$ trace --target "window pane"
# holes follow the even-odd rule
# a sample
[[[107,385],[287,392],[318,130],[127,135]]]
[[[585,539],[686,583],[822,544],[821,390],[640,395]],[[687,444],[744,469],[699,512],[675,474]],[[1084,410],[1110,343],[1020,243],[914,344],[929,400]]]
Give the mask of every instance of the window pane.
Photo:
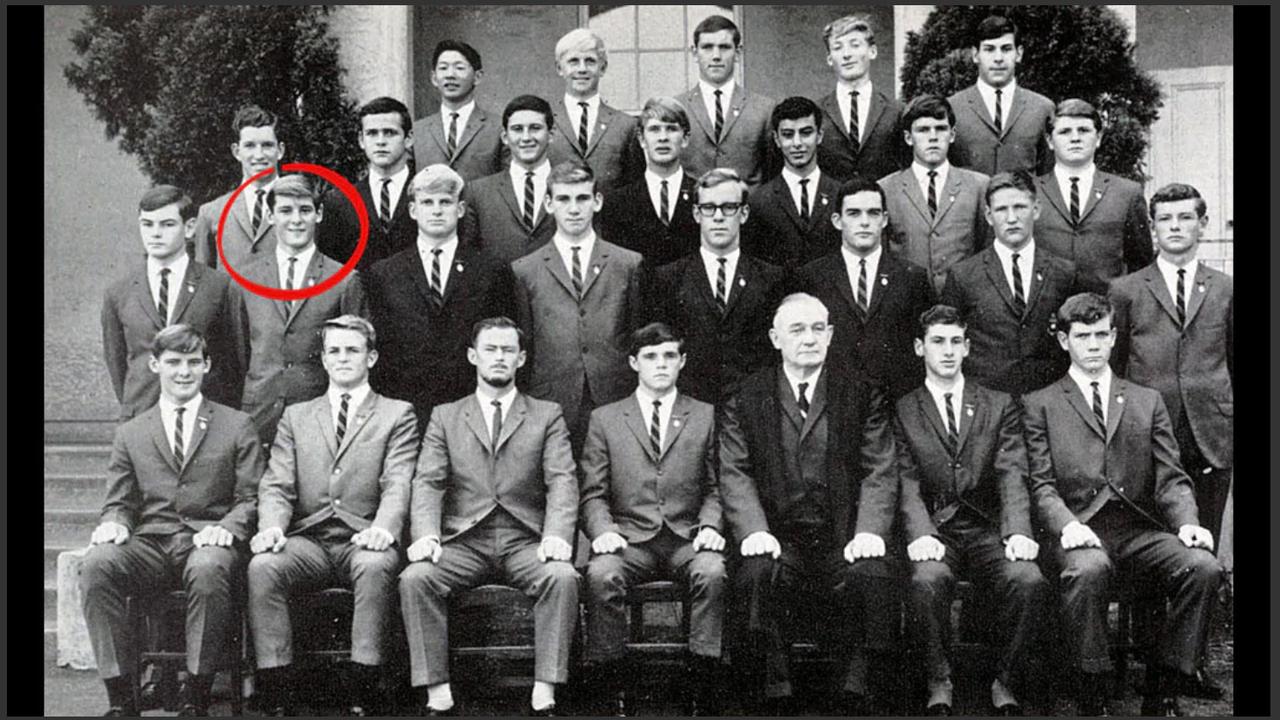
[[[636,102],[637,91],[636,86],[636,56],[629,52],[611,53],[609,55],[609,64],[605,74],[601,80],[600,93],[607,103],[621,110],[629,111],[638,109]]]
[[[635,45],[635,22],[636,6],[590,6],[592,14],[589,21],[589,28],[601,37],[612,62],[614,50],[634,49]]]
[[[648,52],[640,54],[639,93],[639,101],[642,107],[644,101],[651,97],[658,95],[678,96],[687,89],[685,66],[688,55],[685,51],[671,51],[667,52]]]
[[[679,48],[688,44],[688,40],[684,38],[685,32],[685,18],[684,7],[679,5],[659,5],[655,6],[639,6],[639,41],[641,49]]]

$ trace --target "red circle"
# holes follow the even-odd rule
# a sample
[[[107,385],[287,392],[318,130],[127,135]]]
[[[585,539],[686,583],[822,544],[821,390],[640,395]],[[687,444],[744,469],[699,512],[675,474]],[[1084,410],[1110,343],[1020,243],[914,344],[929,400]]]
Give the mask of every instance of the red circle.
[[[222,266],[233,280],[250,292],[266,298],[285,301],[302,300],[324,292],[341,282],[355,267],[366,248],[369,230],[369,220],[367,208],[355,187],[340,174],[323,166],[309,163],[291,163],[281,166],[281,170],[315,174],[336,186],[352,204],[356,212],[360,225],[360,233],[357,246],[348,261],[334,274],[320,283],[309,287],[290,290],[262,285],[248,280],[239,274],[227,261],[223,247],[223,234],[226,221],[237,198],[245,188],[258,179],[274,172],[276,168],[269,168],[250,177],[232,193],[222,210],[217,230],[216,241],[219,258]]]

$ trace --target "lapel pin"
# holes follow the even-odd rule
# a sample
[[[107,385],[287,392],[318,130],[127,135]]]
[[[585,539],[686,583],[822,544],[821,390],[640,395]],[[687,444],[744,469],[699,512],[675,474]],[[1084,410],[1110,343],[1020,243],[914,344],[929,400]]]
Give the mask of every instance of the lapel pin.
[[[883,286],[887,286],[889,281],[887,276],[881,276],[880,281],[881,279],[881,285]]]
[[[194,284],[190,283],[189,282],[186,286],[188,292],[194,293],[196,288]]]
[[[685,201],[689,201],[689,196],[687,192],[682,192],[681,195],[681,199]]]
[[[745,287],[746,283],[746,279],[744,278],[738,278],[738,283],[740,287]]]
[[[200,418],[199,426],[202,431],[207,429],[207,422],[202,418],[201,420]]]
[[[457,263],[455,266],[455,270],[460,273],[464,271],[464,267],[462,263]]]
[[[1037,271],[1035,276],[1037,281],[1043,282],[1043,275],[1041,272]]]
[[[1095,193],[1095,198],[1096,198],[1100,199],[1102,196],[1102,192],[1099,190],[1095,190],[1094,195]]]
[[[820,203],[824,206],[828,204],[828,197],[825,195],[821,195],[820,198]]]
[[[740,113],[740,111],[738,109],[734,109],[733,112],[733,114],[736,118]]]
[[[313,286],[315,283],[315,279],[313,278],[309,278],[307,284],[309,286]]]
[[[1206,291],[1205,286],[1203,282],[1197,284],[1197,290],[1198,292],[1203,293]]]
[[[966,414],[970,417],[974,417],[974,408],[972,404],[966,404],[965,407]]]
[[[598,275],[601,271],[601,269],[599,265],[594,265],[593,268],[593,272]]]
[[[672,422],[673,427],[680,427],[681,423],[682,422],[678,419],[673,419]]]
[[[955,201],[955,197],[956,196],[953,195],[949,196],[949,201],[950,203],[954,203]]]
[[[1122,395],[1118,395],[1117,394],[1116,399],[1117,404],[1123,404],[1124,402],[1124,396]]]

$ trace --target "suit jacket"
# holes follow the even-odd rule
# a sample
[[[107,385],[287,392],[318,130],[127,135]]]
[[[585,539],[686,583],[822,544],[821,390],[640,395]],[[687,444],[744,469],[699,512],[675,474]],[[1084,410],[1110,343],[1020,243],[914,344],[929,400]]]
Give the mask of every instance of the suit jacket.
[[[839,249],[805,266],[799,273],[799,286],[819,298],[827,307],[834,333],[828,355],[828,362],[882,384],[892,402],[923,382],[924,368],[921,359],[914,354],[914,342],[919,316],[936,302],[933,290],[924,269],[882,251],[876,276],[867,279],[873,285],[867,314],[858,309],[843,254]]]
[[[654,274],[646,303],[650,320],[664,321],[683,337],[687,359],[678,381],[680,392],[715,406],[735,392],[743,379],[756,370],[776,363],[777,355],[768,338],[774,309],[790,287],[783,269],[744,253],[740,254],[734,281],[730,284],[725,315],[721,315],[700,253],[696,253],[658,269]]]
[[[1175,531],[1183,524],[1199,524],[1193,484],[1181,468],[1170,419],[1158,392],[1113,376],[1107,405],[1105,430],[1097,422],[1080,389],[1068,375],[1024,398],[1024,432],[1029,464],[1029,486],[1039,521],[1054,535],[1059,535],[1066,524],[1077,519],[1085,525],[1106,502],[1115,498],[1155,527]]]
[[[359,406],[352,409],[341,445],[336,444],[336,432],[328,393],[285,409],[271,450],[269,465],[259,484],[259,529],[278,528],[290,535],[298,535],[332,518],[347,526],[353,534],[374,525],[401,539],[407,512],[419,441],[416,417],[409,403],[380,396],[371,390]]]
[[[720,167],[733,168],[752,188],[780,171],[781,160],[773,143],[770,122],[774,101],[764,95],[753,93],[738,83],[735,87],[731,102],[725,109],[720,140],[716,142],[714,119],[708,114],[699,87],[695,84],[694,88],[678,98],[689,113],[692,126],[688,144],[681,157],[686,172],[697,178],[709,170]]]
[[[749,214],[742,228],[742,246],[744,251],[767,262],[795,269],[840,247],[842,237],[831,221],[832,214],[838,212],[838,192],[841,184],[823,171],[816,187],[809,187],[812,210],[806,223],[802,222],[789,188],[781,174],[753,190],[749,197]]]
[[[460,239],[475,243],[505,263],[509,263],[541,247],[551,239],[555,232],[555,220],[547,212],[542,198],[538,199],[533,229],[524,225],[520,202],[513,189],[508,171],[505,169],[466,185],[461,198],[466,202],[466,210],[458,229]]]
[[[1007,121],[997,135],[992,118],[975,84],[950,96],[948,100],[956,115],[956,138],[950,147],[950,160],[953,165],[967,168],[990,176],[1003,171],[1025,170],[1036,176],[1052,169],[1054,158],[1046,139],[1047,123],[1054,113],[1054,103],[1046,97],[1019,85],[1014,93]]]
[[[553,166],[568,160],[575,159],[587,163],[594,173],[597,190],[603,193],[628,184],[640,178],[646,166],[644,154],[638,142],[639,122],[628,114],[617,110],[601,101],[586,152],[578,144],[577,126],[571,123],[561,98],[552,102],[555,131],[561,136],[548,146],[548,157]]]
[[[447,277],[442,305],[437,309],[433,302],[427,275],[416,243],[374,266],[365,277],[370,315],[378,336],[379,359],[371,372],[371,383],[380,393],[412,403],[424,428],[433,406],[460,398],[475,389],[475,367],[468,362],[466,350],[470,345],[472,325],[482,318],[513,315],[512,294],[513,277],[509,266],[472,244],[460,242]]]
[[[385,232],[378,216],[379,198],[372,193],[367,174],[354,183],[365,205],[369,218],[369,232],[366,247],[356,266],[357,271],[364,272],[377,262],[413,244],[418,234],[417,223],[410,215],[412,169],[395,202],[390,223]],[[326,193],[323,200],[324,210],[323,221],[317,225],[316,246],[321,253],[345,265],[357,247],[360,233],[359,221],[355,209],[347,197],[335,188]]]
[[[530,396],[559,403],[569,428],[577,428],[585,378],[595,407],[625,397],[634,387],[634,375],[626,362],[630,331],[636,328],[642,311],[641,256],[597,237],[590,257],[584,264],[583,294],[581,300],[575,299],[569,272],[552,242],[513,263],[516,321],[523,330],[528,352],[527,391]]]
[[[128,527],[132,534],[168,535],[179,532],[196,532],[217,523],[241,541],[247,541],[254,530],[258,481],[265,468],[265,456],[249,416],[205,398],[200,404],[190,442],[181,465],[176,460],[157,405],[118,426],[114,434],[101,522],[113,521]]]
[[[1111,282],[1110,297],[1115,308],[1116,344],[1111,363],[1117,373],[1161,393],[1175,432],[1185,419],[1204,459],[1215,468],[1233,467],[1234,409],[1233,384],[1234,302],[1232,277],[1201,263],[1196,269],[1195,284],[1186,286],[1186,327],[1178,327],[1175,304],[1155,263]]]
[[[484,414],[474,394],[434,408],[424,437],[413,480],[410,511],[411,541],[434,535],[447,542],[479,523],[497,508],[502,508],[540,537],[554,536],[572,544],[576,528],[579,494],[576,470],[565,422],[558,404],[537,400],[519,393],[506,414],[496,449],[492,444]]]
[[[640,253],[651,268],[661,266],[697,251],[700,245],[700,227],[693,215],[692,207],[696,200],[696,178],[685,171],[680,188],[669,187],[671,208],[670,222],[666,225],[659,219],[650,196],[645,178],[614,190],[605,196],[602,212],[597,215],[601,234],[622,247]]]
[[[1051,325],[1058,309],[1067,298],[1080,292],[1105,292],[1105,288],[1080,273],[1073,263],[1053,255],[1038,246],[1034,254],[1034,267],[1027,296],[1025,315],[1019,316],[1014,309],[1012,291],[993,246],[953,266],[949,271],[940,302],[956,307],[967,320],[967,336],[970,342],[970,353],[965,362],[966,376],[990,388],[1017,396],[1047,386],[1067,370],[1069,359],[1056,340]]]
[[[1054,172],[1036,177],[1037,194],[1042,198],[1040,216],[1036,221],[1036,236],[1041,245],[1061,257],[1071,260],[1084,272],[1090,273],[1105,282],[1141,268],[1154,261],[1153,242],[1149,223],[1148,208],[1141,186],[1136,182],[1097,170],[1091,192],[1087,198],[1081,198],[1080,221],[1073,225],[1070,219],[1069,204]]]
[[[145,259],[107,289],[101,313],[104,355],[114,391],[121,406],[121,419],[132,418],[156,403],[160,393],[158,376],[149,369],[151,343],[156,333],[167,325],[153,302]],[[234,407],[239,405],[242,370],[236,367],[232,343],[228,297],[229,276],[211,270],[206,266],[191,260],[183,278],[173,278],[169,288],[172,322],[188,324],[205,336],[212,363],[202,389],[207,398]]]
[[[840,184],[857,174],[872,180],[883,177],[906,166],[909,162],[907,148],[902,139],[900,124],[903,105],[891,95],[873,85],[867,117],[859,117],[861,141],[855,153],[850,142],[848,117],[842,116],[834,90],[817,101],[824,115],[822,128],[824,137],[818,149],[818,162],[823,172],[831,175]]]
[[[827,384],[824,403],[816,401],[822,394],[815,389],[813,402],[801,432],[801,442],[823,412],[828,414],[828,450],[826,462],[834,545],[842,547],[858,532],[869,532],[885,537],[891,528],[898,501],[898,478],[895,465],[895,453],[887,406],[882,393],[874,386],[824,366],[818,381]],[[738,540],[779,522],[787,491],[781,444],[781,422],[796,422],[783,408],[779,393],[783,370],[780,366],[759,370],[747,379],[740,392],[724,405],[719,416],[720,468],[720,493],[727,525]]]
[[[507,167],[510,152],[501,140],[502,125],[500,114],[493,114],[476,104],[466,124],[458,130],[456,151],[453,157],[449,157],[446,131],[440,111],[414,121],[414,144],[413,151],[416,168],[420,170],[432,164],[447,164],[462,176],[466,183],[503,170]]]
[[[966,379],[962,397],[953,399],[959,435],[954,448],[949,440],[945,422],[927,388],[923,384],[897,401],[895,417],[895,442],[901,487],[900,509],[909,542],[927,535],[934,535],[963,508],[973,517],[1006,537],[1015,534],[1033,537],[1027,481],[1027,458],[1022,432],[1020,405],[1008,394],[992,391]]]
[[[667,526],[679,537],[692,540],[703,526],[721,530],[721,509],[716,476],[716,455],[714,407],[677,393],[660,456],[654,454],[648,429],[649,416],[641,409],[634,394],[593,411],[582,460],[581,511],[587,536],[593,539],[606,532],[618,533],[634,544],[650,540]]]
[[[252,204],[257,200],[253,188],[246,188],[236,199],[224,226],[223,251],[229,264],[243,275],[243,268],[259,256],[273,255],[276,244],[273,226],[265,219],[267,212],[264,207],[264,220],[255,234],[251,228]],[[217,244],[218,225],[224,208],[233,193],[229,192],[200,206],[197,216],[197,223],[193,241],[193,256],[196,261],[214,268],[222,267]]]
[[[951,266],[987,247],[992,241],[992,229],[985,217],[985,189],[989,179],[986,175],[954,166],[949,168],[945,187],[936,187],[937,214],[930,216],[927,199],[921,191],[911,167],[881,178],[878,183],[886,195],[889,227],[885,235],[888,249],[897,256],[926,269],[936,292],[941,292],[947,273]]]
[[[348,313],[367,316],[365,299],[358,273],[352,272],[337,285],[321,294],[296,302],[291,312],[284,302],[263,297],[237,284],[230,292],[233,334],[240,366],[246,369],[241,407],[252,416],[265,444],[271,442],[286,405],[317,397],[328,387],[328,378],[320,359],[323,347],[319,329],[326,320]],[[248,280],[269,287],[280,287],[279,273],[274,252],[247,266],[242,273]],[[303,276],[304,286],[319,283],[338,270],[340,263],[316,251]]]

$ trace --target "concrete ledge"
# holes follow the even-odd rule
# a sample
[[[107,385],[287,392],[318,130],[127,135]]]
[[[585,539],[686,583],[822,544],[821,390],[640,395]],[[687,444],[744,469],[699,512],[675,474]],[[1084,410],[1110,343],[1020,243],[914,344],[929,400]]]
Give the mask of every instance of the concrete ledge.
[[[79,584],[79,572],[88,548],[61,552],[57,559],[57,666],[80,670],[95,669],[96,665],[83,614]]]

